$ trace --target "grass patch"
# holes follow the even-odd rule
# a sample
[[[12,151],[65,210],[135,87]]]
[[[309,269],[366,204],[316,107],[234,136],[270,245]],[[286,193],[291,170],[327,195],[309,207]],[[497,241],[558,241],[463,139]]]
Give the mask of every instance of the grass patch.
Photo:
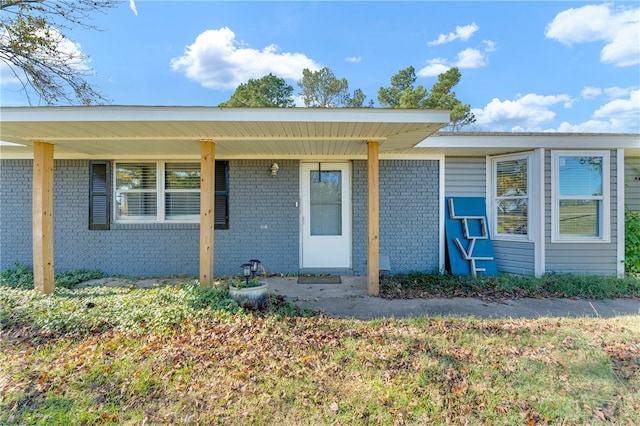
[[[636,424],[640,419],[640,332],[638,316],[608,319],[479,320],[472,318],[425,318],[406,320],[353,321],[316,317],[298,318],[236,314],[222,317],[208,310],[208,315],[187,319],[168,328],[155,324],[142,330],[104,330],[82,335],[23,335],[20,328],[5,327],[0,334],[0,424],[6,424],[344,424],[584,424],[605,421],[615,424]],[[141,304],[146,301],[140,291],[133,293]]]
[[[34,290],[25,290],[8,286],[0,286],[0,329],[21,329],[37,335],[83,335],[110,330],[133,332],[143,332],[147,330],[168,331],[188,320],[196,320],[212,316],[229,319],[235,314],[273,316],[277,318],[292,316],[310,316],[314,314],[312,310],[299,307],[280,296],[270,295],[264,307],[259,311],[241,306],[228,296],[228,284],[221,282],[213,286],[201,286],[194,282],[186,282],[182,285],[153,287],[146,289],[131,287],[94,287],[70,289],[58,287],[51,296],[44,296]]]
[[[495,277],[476,277],[450,274],[446,273],[427,273],[414,273],[386,276],[380,280],[380,296],[390,298],[470,297],[495,298],[542,297],[573,297],[597,299],[603,299],[621,297],[640,297],[640,277],[630,276],[623,278],[592,276],[584,276],[568,274],[547,274],[540,278],[502,274]]]
[[[263,311],[250,311],[228,299],[225,281],[208,288],[186,281],[181,285],[146,288],[122,287],[59,288],[48,297],[16,286],[0,285],[0,424],[355,424],[569,424],[639,424],[640,414],[640,317],[545,319],[528,320],[425,317],[405,320],[381,319],[373,321],[338,320],[314,315],[273,295]],[[484,284],[469,280],[465,287],[480,292]],[[436,285],[444,277],[433,276]]]
[[[34,285],[34,277],[33,272],[20,262],[16,262],[13,268],[6,269],[0,272],[0,286],[6,286],[21,289],[33,289]],[[73,288],[83,282],[106,277],[107,275],[97,270],[82,270],[76,270],[56,273],[54,277],[54,282],[57,287],[68,288]]]

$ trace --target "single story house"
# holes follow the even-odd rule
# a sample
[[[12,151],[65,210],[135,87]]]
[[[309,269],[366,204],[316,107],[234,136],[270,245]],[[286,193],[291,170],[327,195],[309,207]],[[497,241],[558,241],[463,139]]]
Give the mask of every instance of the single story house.
[[[447,197],[480,197],[486,200],[486,222],[498,271],[537,276],[549,272],[612,275],[624,274],[624,207],[640,210],[640,134],[475,133],[437,132],[449,122],[449,111],[382,109],[250,109],[207,107],[87,106],[79,107],[0,107],[0,270],[19,262],[33,267],[37,289],[53,291],[53,272],[83,268],[131,276],[198,275],[202,283],[211,283],[215,275],[237,275],[247,259],[259,258],[269,273],[327,272],[368,276],[368,293],[377,295],[380,266],[395,273],[445,269]]]

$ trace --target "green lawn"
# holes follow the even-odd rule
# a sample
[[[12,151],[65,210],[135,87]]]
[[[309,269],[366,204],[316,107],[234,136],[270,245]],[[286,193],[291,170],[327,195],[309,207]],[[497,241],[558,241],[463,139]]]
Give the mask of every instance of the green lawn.
[[[30,290],[0,286],[0,424],[291,424],[349,425],[390,424],[553,424],[576,425],[605,423],[631,425],[640,423],[640,316],[596,319],[481,320],[472,318],[431,318],[369,321],[339,320],[312,315],[280,300],[276,309],[263,313],[245,311],[227,299],[225,286],[204,289],[188,283],[177,287],[57,289],[53,296],[41,296]]]

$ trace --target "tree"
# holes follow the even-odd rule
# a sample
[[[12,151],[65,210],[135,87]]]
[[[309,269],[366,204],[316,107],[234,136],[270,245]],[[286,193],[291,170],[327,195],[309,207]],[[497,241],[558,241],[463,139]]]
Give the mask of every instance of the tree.
[[[344,78],[338,79],[329,68],[325,67],[317,71],[303,70],[303,78],[296,83],[302,90],[300,94],[306,107],[341,107],[360,108],[364,107],[366,96],[361,89],[354,90],[353,96],[348,93],[348,81]],[[372,100],[368,105],[372,107]]]
[[[72,104],[78,101],[82,104],[98,103],[106,100],[84,79],[93,73],[86,63],[87,58],[64,33],[74,28],[97,29],[90,22],[92,13],[103,12],[119,4],[121,0],[0,0],[0,59],[8,68],[20,85],[31,105],[33,92],[41,100],[50,105],[65,102]]]
[[[421,103],[427,94],[426,89],[420,85],[415,88],[413,87],[416,79],[414,66],[410,66],[391,77],[391,86],[387,88],[380,87],[378,94],[378,101],[382,107],[397,108],[422,108]]]
[[[244,83],[237,87],[234,93],[228,101],[218,105],[225,107],[294,107],[295,103],[293,96],[293,87],[287,84],[284,79],[277,77],[271,73],[259,79],[250,79],[246,84]]]
[[[461,74],[458,68],[454,67],[443,73],[438,76],[438,81],[433,85],[429,94],[423,103],[423,107],[427,108],[444,109],[451,109],[451,121],[449,125],[452,131],[456,131],[467,125],[474,123],[476,120],[474,114],[470,112],[470,105],[462,103],[456,96],[455,92],[451,92],[452,88],[458,84],[461,78]]]
[[[348,83],[345,78],[337,79],[332,71],[328,67],[324,67],[318,71],[311,71],[308,69],[304,69],[302,79],[298,81],[298,85],[302,90],[301,94],[306,107],[334,107],[342,105],[348,93]]]
[[[391,84],[388,88],[380,87],[378,94],[378,101],[382,107],[397,108],[420,108],[447,109],[451,110],[451,121],[448,127],[455,132],[464,126],[475,122],[475,116],[470,111],[470,104],[462,104],[451,89],[460,82],[461,74],[458,68],[452,68],[438,76],[438,80],[432,87],[430,93],[421,85],[414,87],[416,80],[415,69],[411,66],[391,76]]]
[[[369,100],[369,102],[365,107],[366,96],[361,89],[356,89],[353,93],[353,95],[347,95],[344,102],[344,106],[348,108],[373,108],[373,100]]]

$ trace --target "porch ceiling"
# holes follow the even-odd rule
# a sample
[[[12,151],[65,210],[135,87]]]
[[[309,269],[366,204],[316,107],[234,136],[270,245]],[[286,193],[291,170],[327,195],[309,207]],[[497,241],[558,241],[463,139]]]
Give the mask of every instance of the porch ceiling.
[[[266,156],[289,157],[326,156],[367,156],[367,141],[379,141],[381,153],[410,149],[449,122],[449,112],[432,110],[350,109],[319,109],[299,108],[287,109],[191,107],[93,106],[89,107],[36,107],[0,108],[0,139],[20,146],[1,146],[2,153],[28,157],[33,156],[33,142],[40,141],[53,144],[56,158],[180,157],[200,156],[200,140],[213,140],[216,144],[216,157],[221,158],[236,158]]]

